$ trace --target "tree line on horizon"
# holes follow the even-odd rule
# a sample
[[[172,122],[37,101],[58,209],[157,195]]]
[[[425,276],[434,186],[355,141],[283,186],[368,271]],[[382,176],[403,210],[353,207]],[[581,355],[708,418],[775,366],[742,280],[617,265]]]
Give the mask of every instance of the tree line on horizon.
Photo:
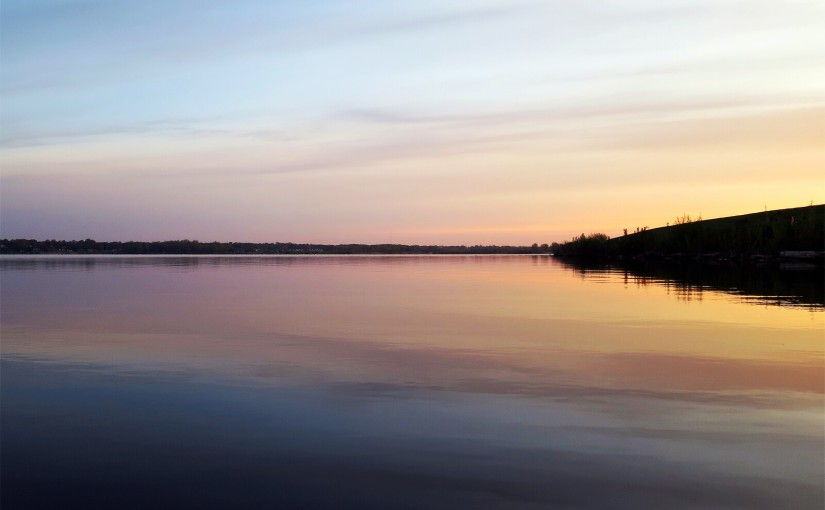
[[[464,245],[448,246],[436,245],[368,244],[350,244],[328,245],[323,244],[283,243],[200,242],[196,240],[181,240],[146,242],[131,241],[123,242],[101,242],[90,239],[74,240],[0,239],[0,254],[128,254],[132,255],[151,254],[238,255],[266,255],[361,254],[536,254],[549,252],[549,245],[535,243],[531,246]]]

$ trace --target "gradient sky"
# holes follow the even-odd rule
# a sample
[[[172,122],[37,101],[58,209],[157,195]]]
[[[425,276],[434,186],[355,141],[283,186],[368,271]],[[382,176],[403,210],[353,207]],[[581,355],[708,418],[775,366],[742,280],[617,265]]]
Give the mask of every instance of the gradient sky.
[[[0,225],[3,237],[117,240],[179,239],[340,243],[504,244],[561,241],[581,232],[603,231],[616,236],[626,227],[662,225],[683,213],[707,218],[825,202],[825,3],[820,0],[779,2],[758,0],[624,1],[324,1],[230,1],[3,0],[0,6],[0,54],[1,126]]]

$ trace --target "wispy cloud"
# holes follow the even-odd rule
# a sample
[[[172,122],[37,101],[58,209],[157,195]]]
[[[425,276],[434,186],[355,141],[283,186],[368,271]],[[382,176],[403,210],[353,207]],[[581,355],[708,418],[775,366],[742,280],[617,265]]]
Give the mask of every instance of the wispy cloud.
[[[75,129],[32,131],[21,130],[15,133],[13,128],[7,129],[0,140],[0,147],[11,148],[58,144],[63,145],[85,140],[109,137],[127,137],[139,135],[171,136],[229,135],[233,132],[227,128],[210,127],[210,121],[202,119],[164,119],[160,120],[124,125],[94,126]]]
[[[4,23],[6,66],[13,68],[21,57],[37,58],[39,54],[66,72],[58,74],[21,63],[27,72],[14,75],[6,72],[0,82],[0,92],[7,97],[69,87],[139,79],[146,73],[181,65],[189,66],[247,55],[268,55],[333,47],[357,40],[442,29],[496,19],[524,9],[525,1],[497,6],[419,14],[387,11],[381,17],[369,16],[360,17],[321,8],[301,10],[268,7],[253,0],[234,4],[234,9],[256,14],[253,18],[223,16],[221,3],[179,2],[173,5],[157,2],[130,4],[92,1],[51,6],[11,6],[6,16],[20,20],[14,25]],[[66,49],[58,56],[53,47],[40,45],[30,49],[29,40],[36,33],[53,38],[65,38]],[[95,50],[89,55],[73,54],[72,48],[93,45]]]
[[[0,3],[3,64],[0,74],[4,197],[3,212],[14,210],[19,224],[48,223],[58,216],[92,222],[95,215],[78,212],[92,202],[121,212],[125,229],[147,224],[138,207],[124,206],[128,199],[175,211],[168,220],[183,225],[183,207],[192,218],[210,214],[207,204],[223,203],[239,217],[234,227],[215,217],[212,225],[233,233],[244,221],[270,226],[273,217],[304,216],[303,230],[343,232],[360,221],[361,232],[384,231],[392,218],[400,232],[499,232],[510,243],[525,224],[564,229],[610,201],[628,215],[692,200],[706,204],[689,207],[725,214],[713,192],[685,198],[684,186],[713,191],[725,186],[727,202],[789,205],[811,201],[821,166],[822,73],[822,38],[813,23],[825,14],[821,3],[813,0],[782,4],[760,0],[583,3],[490,0],[483,2],[290,2],[238,1],[125,2],[8,0]],[[106,190],[120,186],[135,196],[115,198]],[[56,200],[64,195],[69,204],[56,215]],[[184,199],[185,192],[208,200]]]
[[[607,97],[576,105],[550,107],[539,105],[531,109],[474,111],[446,113],[367,107],[347,109],[329,114],[325,117],[285,121],[252,113],[216,115],[205,117],[165,118],[128,124],[99,125],[38,129],[21,127],[12,119],[5,124],[0,147],[19,147],[72,143],[86,139],[140,135],[189,137],[223,135],[230,139],[236,137],[269,140],[294,140],[298,138],[312,138],[311,126],[350,123],[376,125],[377,131],[368,130],[360,134],[361,143],[379,142],[388,133],[380,127],[420,130],[435,127],[447,129],[464,129],[477,133],[480,142],[490,141],[486,133],[495,132],[494,139],[507,139],[500,132],[520,128],[517,133],[529,138],[530,131],[541,132],[571,128],[574,123],[583,121],[595,127],[606,123],[647,121],[657,123],[686,118],[724,118],[770,111],[795,110],[803,108],[816,108],[824,102],[816,97],[794,96],[732,96],[638,102],[621,102]],[[249,129],[248,123],[269,124],[273,126]]]

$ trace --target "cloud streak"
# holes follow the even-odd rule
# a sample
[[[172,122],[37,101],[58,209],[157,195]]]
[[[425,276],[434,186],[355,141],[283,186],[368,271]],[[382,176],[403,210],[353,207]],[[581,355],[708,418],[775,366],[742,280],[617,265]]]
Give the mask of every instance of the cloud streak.
[[[364,226],[350,236],[389,229],[388,218],[396,222],[395,230],[417,236],[422,232],[532,232],[546,224],[549,232],[563,232],[606,204],[627,214],[615,222],[626,223],[664,207],[702,211],[706,216],[744,213],[769,203],[776,208],[825,200],[809,190],[821,188],[820,124],[823,76],[813,64],[821,54],[811,20],[823,9],[814,1],[777,8],[773,3],[704,2],[700,4],[602,3],[598,9],[561,2],[492,2],[445,6],[425,2],[347,4],[340,1],[278,5],[250,0],[227,5],[217,2],[74,3],[36,4],[12,1],[3,3],[2,133],[3,185],[5,227],[22,234],[40,223],[49,232],[64,224],[47,218],[71,216],[94,232],[89,203],[112,212],[126,231],[145,224],[106,187],[131,189],[139,202],[176,212],[168,218],[214,217],[208,203],[239,204],[225,214],[238,216],[234,226],[210,219],[217,238],[278,216],[314,217],[321,225],[343,221]],[[38,197],[66,195],[60,213]],[[329,231],[305,223],[315,241]],[[680,186],[697,189],[692,206]],[[716,199],[723,191],[731,198],[727,208]],[[189,193],[186,212],[176,206]],[[157,189],[161,181],[177,190]],[[310,212],[300,202],[316,204]]]

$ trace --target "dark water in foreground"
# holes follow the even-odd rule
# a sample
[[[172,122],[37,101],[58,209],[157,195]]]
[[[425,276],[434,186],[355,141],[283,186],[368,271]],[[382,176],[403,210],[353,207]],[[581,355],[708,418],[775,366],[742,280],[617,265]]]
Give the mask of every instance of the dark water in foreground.
[[[3,508],[575,508],[822,509],[825,484],[824,313],[817,297],[762,296],[616,271],[568,267],[545,257],[483,256],[479,257],[185,257],[0,258],[2,339],[0,411],[0,502]]]

